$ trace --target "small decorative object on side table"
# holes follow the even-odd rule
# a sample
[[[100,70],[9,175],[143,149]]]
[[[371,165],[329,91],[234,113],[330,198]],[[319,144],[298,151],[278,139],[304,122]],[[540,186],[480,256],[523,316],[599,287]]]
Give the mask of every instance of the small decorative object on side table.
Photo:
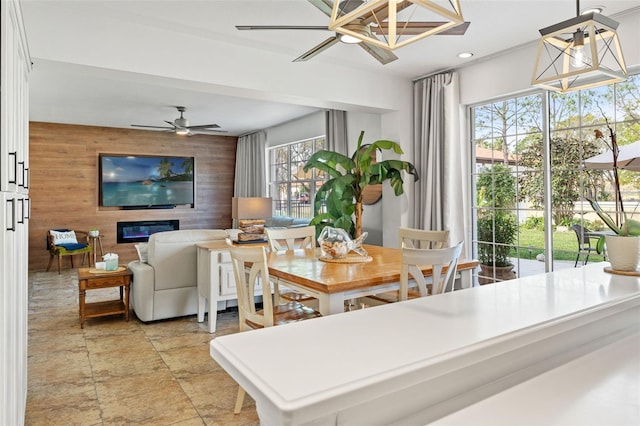
[[[99,230],[95,229],[91,229],[88,233],[93,249],[93,264],[95,267],[97,260],[97,249],[99,246],[100,252],[100,256],[104,256],[101,240],[102,236],[99,234]]]
[[[79,311],[81,328],[83,328],[85,320],[89,318],[119,314],[124,314],[127,322],[129,319],[129,298],[131,278],[132,274],[126,266],[119,266],[117,270],[111,271],[98,270],[94,268],[78,268],[79,292]],[[105,301],[90,303],[85,303],[86,290],[119,287],[120,293],[120,300]]]

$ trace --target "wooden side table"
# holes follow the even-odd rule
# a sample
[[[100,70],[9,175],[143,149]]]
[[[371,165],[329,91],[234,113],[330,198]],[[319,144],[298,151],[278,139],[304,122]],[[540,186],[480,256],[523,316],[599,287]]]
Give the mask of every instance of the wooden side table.
[[[120,265],[117,271],[110,271],[98,270],[94,268],[78,268],[79,292],[79,311],[81,328],[83,328],[85,320],[89,318],[119,314],[124,314],[127,322],[129,319],[129,302],[130,286],[132,274],[126,266]],[[116,300],[87,303],[85,302],[86,292],[88,290],[107,288],[120,287],[120,299]]]

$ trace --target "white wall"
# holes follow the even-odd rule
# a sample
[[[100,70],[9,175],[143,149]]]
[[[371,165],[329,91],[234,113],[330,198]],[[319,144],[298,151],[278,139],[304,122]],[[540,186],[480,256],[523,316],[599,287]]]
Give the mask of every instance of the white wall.
[[[508,95],[532,90],[531,83],[537,51],[537,43],[532,43],[515,50],[495,56],[489,60],[482,60],[460,69],[460,82],[461,104],[469,105]],[[614,17],[620,24],[617,31],[627,67],[633,70],[640,66],[640,8],[636,8],[633,12],[629,12],[623,15]]]

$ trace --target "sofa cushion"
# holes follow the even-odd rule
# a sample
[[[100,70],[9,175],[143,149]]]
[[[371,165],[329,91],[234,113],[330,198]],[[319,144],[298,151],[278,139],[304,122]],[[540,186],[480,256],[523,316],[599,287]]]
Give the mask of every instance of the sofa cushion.
[[[266,219],[265,224],[266,227],[288,227],[292,224],[294,219],[290,217],[282,216],[275,216],[270,218]]]
[[[309,225],[310,219],[306,218],[296,218],[285,216],[275,216],[265,220],[265,227],[280,228],[301,227]]]
[[[214,240],[224,240],[228,234],[223,230],[178,230],[155,233],[150,236],[148,244],[148,264],[154,268],[155,274],[155,291],[186,287],[195,287],[197,283],[197,253],[196,244]]]
[[[148,243],[138,243],[140,244],[135,244],[135,247],[139,257],[140,262],[144,263],[148,263]]]

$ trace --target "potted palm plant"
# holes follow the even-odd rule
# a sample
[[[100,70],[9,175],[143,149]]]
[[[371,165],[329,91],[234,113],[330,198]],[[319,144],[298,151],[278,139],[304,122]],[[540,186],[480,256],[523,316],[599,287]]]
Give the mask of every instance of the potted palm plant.
[[[619,176],[618,158],[619,152],[616,135],[607,119],[606,121],[609,135],[610,143],[606,139],[600,130],[595,130],[595,137],[605,142],[611,150],[613,159],[612,167],[615,202],[616,216],[615,220],[605,211],[601,207],[595,198],[586,197],[588,201],[596,213],[615,234],[600,237],[596,245],[597,253],[602,253],[606,244],[609,261],[613,270],[626,271],[637,271],[640,248],[640,222],[630,218],[624,207],[621,192],[621,186]]]
[[[402,172],[410,173],[418,181],[418,174],[413,164],[407,161],[395,160],[386,160],[379,162],[373,162],[372,155],[376,151],[391,150],[397,154],[403,154],[401,147],[395,142],[387,140],[379,140],[372,143],[363,145],[364,130],[358,138],[356,150],[350,157],[333,151],[323,150],[317,152],[312,155],[304,166],[305,173],[312,168],[320,170],[328,174],[329,178],[319,189],[316,193],[314,203],[314,211],[315,215],[310,224],[315,225],[318,235],[325,226],[330,226],[343,229],[349,233],[351,237],[356,238],[362,236],[363,189],[370,185],[381,184],[388,179],[396,195],[403,195],[403,183]]]

